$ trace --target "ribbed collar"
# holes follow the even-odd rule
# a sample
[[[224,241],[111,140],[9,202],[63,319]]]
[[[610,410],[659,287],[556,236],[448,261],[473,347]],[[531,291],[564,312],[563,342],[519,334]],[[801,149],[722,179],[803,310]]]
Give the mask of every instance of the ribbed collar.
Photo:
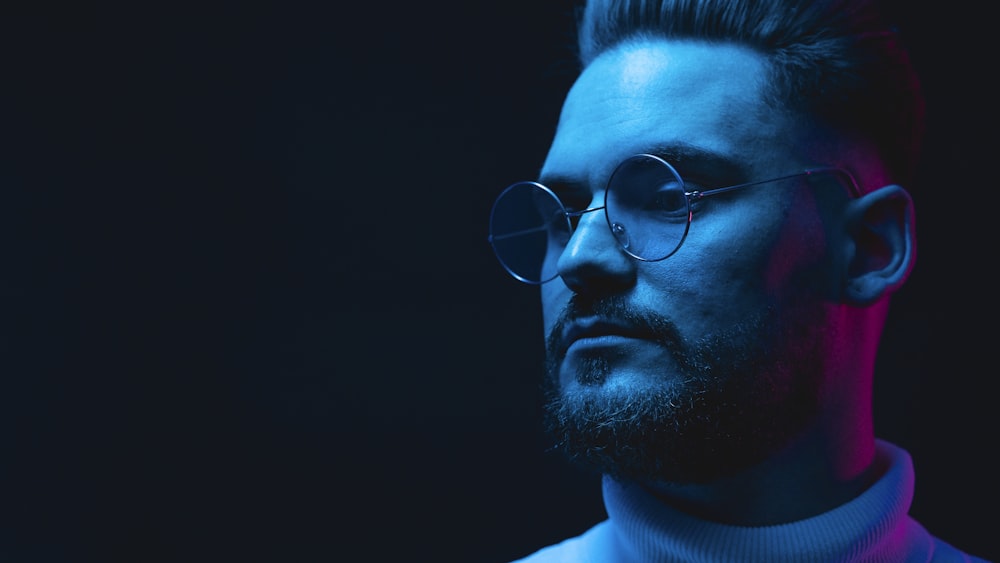
[[[877,441],[877,456],[887,471],[869,489],[848,503],[826,513],[793,523],[759,527],[746,527],[720,524],[698,519],[666,506],[639,484],[617,482],[607,477],[603,480],[604,503],[619,543],[627,559],[646,562],[691,561],[725,562],[772,561],[819,562],[894,560],[914,545],[914,534],[924,531],[907,516],[913,495],[914,473],[911,458],[907,452],[885,441]]]

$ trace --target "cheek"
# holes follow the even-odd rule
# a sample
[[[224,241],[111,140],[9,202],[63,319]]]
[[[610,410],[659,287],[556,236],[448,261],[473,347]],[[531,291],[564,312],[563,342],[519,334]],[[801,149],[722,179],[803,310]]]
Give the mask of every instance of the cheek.
[[[544,332],[546,336],[561,314],[570,298],[571,292],[561,280],[562,279],[558,278],[542,285],[540,289]]]
[[[828,257],[827,239],[813,200],[802,201],[806,198],[800,198],[799,205],[793,206],[785,212],[781,226],[775,235],[763,272],[764,289],[769,293],[784,293],[784,289],[793,284],[800,289],[817,289],[823,285],[825,278],[822,274]]]
[[[729,209],[725,215],[720,213],[694,227],[699,227],[696,253],[700,258],[698,266],[690,271],[698,273],[689,283],[700,292],[714,294],[714,302],[725,302],[727,308],[739,308],[757,301],[766,290],[766,280],[774,244],[779,236],[779,219],[774,212],[763,210],[762,206],[748,205]]]
[[[820,274],[828,257],[827,241],[816,200],[808,189],[775,191],[768,201],[746,199],[746,204],[733,209],[728,222],[717,223],[710,250],[705,256],[715,256],[717,277],[727,289],[730,299],[755,301],[755,297],[764,300],[782,299],[784,295],[807,288],[811,289],[823,279]]]
[[[758,205],[730,210],[734,213],[728,216],[716,215],[718,220],[704,220],[692,228],[698,228],[697,235],[689,239],[669,267],[672,274],[683,272],[684,281],[678,284],[661,278],[654,283],[661,286],[669,284],[672,289],[674,309],[683,312],[685,319],[696,319],[707,328],[725,318],[740,318],[759,313],[760,309],[781,300],[789,294],[800,291],[803,283],[813,284],[818,277],[815,273],[825,256],[825,238],[813,206],[784,202],[767,208]]]

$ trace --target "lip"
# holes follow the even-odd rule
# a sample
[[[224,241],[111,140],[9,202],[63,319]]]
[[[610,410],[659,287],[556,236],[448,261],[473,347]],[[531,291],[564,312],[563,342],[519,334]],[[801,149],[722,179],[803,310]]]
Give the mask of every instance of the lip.
[[[577,320],[567,325],[563,332],[561,342],[561,351],[564,355],[569,347],[580,340],[595,344],[615,344],[627,339],[638,339],[649,340],[649,334],[628,323],[612,319],[590,317]]]

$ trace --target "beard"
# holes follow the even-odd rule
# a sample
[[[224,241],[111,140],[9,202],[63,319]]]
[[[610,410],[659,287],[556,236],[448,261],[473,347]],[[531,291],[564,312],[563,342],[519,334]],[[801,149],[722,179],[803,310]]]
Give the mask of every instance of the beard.
[[[824,313],[819,306],[797,308],[786,324],[770,309],[719,332],[687,342],[669,318],[631,308],[619,297],[589,303],[576,295],[546,340],[545,428],[555,448],[567,456],[570,461],[620,480],[663,481],[677,483],[706,483],[734,475],[766,459],[793,441],[816,416],[821,375],[818,329]],[[559,351],[562,327],[576,317],[589,315],[623,319],[642,330],[672,355],[677,372],[643,379],[644,385],[603,385],[614,372],[608,360],[599,354],[583,358],[573,375],[578,384],[561,390],[560,373],[563,357]]]

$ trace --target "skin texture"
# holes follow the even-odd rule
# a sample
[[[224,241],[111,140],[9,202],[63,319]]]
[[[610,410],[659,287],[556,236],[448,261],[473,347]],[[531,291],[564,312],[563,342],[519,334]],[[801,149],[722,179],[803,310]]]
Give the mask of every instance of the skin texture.
[[[775,524],[816,514],[852,498],[876,476],[871,409],[872,375],[877,344],[891,291],[905,280],[914,259],[912,205],[901,187],[882,184],[885,174],[862,144],[840,139],[828,129],[764,103],[768,62],[760,53],[732,44],[673,40],[645,40],[626,43],[603,54],[584,70],[565,100],[559,124],[539,179],[575,207],[600,207],[607,178],[618,163],[637,152],[657,154],[675,165],[690,189],[705,189],[792,174],[814,166],[842,166],[865,187],[866,195],[852,199],[839,177],[826,175],[775,182],[706,199],[695,206],[691,230],[679,252],[660,262],[640,262],[625,255],[612,237],[602,212],[586,213],[559,258],[559,278],[541,287],[548,370],[546,385],[548,425],[557,446],[573,459],[618,478],[642,482],[674,506],[714,520],[748,525]]]

